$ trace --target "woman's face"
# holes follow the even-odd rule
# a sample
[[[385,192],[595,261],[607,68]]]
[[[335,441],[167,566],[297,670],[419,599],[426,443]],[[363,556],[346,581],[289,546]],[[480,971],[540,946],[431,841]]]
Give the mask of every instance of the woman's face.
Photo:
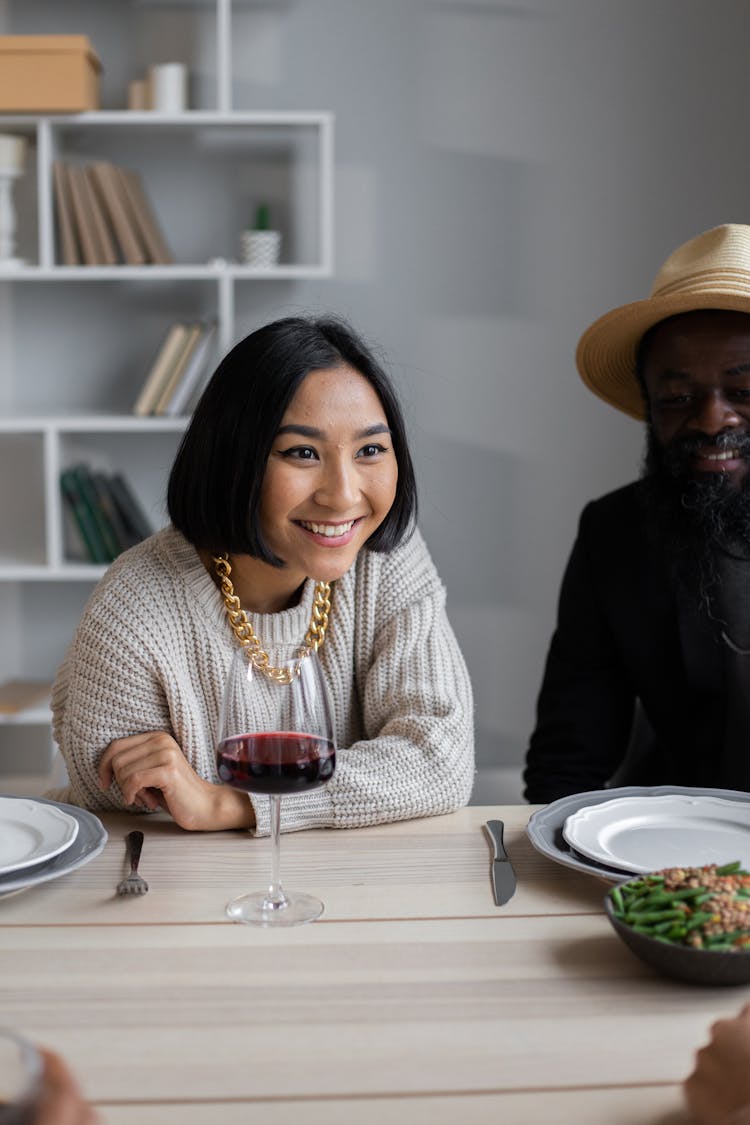
[[[268,546],[286,565],[285,573],[299,583],[309,576],[319,581],[332,581],[342,576],[351,566],[360,548],[384,520],[395,499],[398,468],[384,409],[372,385],[353,368],[343,365],[309,373],[300,385],[282,419],[268,459],[261,494],[260,517],[262,532]]]

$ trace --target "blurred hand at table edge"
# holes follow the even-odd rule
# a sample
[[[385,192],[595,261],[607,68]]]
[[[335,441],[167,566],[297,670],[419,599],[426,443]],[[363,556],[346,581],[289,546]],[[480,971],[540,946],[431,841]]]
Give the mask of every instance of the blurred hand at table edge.
[[[229,829],[251,829],[255,827],[254,809],[248,795],[223,784],[215,784],[201,778],[192,768],[175,739],[166,731],[151,731],[115,740],[108,745],[99,763],[98,773],[101,789],[108,789],[115,780],[127,805],[140,805],[151,811],[165,809],[180,827],[192,831],[213,831]]]
[[[43,1061],[43,1069],[41,1083],[41,1092],[34,1110],[32,1125],[97,1125],[101,1120],[99,1116],[83,1097],[77,1082],[61,1055],[40,1046],[39,1051]]]
[[[701,1125],[750,1125],[750,1003],[747,1003],[735,1017],[718,1020],[710,1026],[710,1042],[697,1051],[694,1069],[684,1083],[684,1093],[690,1111]]]

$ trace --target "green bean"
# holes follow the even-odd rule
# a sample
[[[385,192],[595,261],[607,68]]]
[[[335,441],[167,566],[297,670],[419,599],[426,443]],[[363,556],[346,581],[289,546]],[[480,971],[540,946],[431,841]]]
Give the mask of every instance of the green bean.
[[[736,929],[736,930],[718,935],[714,935],[719,939],[732,943],[740,938],[748,936],[747,931],[740,929]]]
[[[741,861],[735,861],[716,868],[716,875],[723,876],[738,873],[741,866]]]
[[[673,910],[650,911],[639,912],[631,911],[626,916],[626,921],[640,924],[660,922],[670,919],[681,918],[684,912],[682,910],[672,909]]]
[[[677,892],[669,892],[662,890],[658,890],[649,895],[641,905],[644,907],[650,907],[668,904],[676,901]]]
[[[699,912],[691,917],[686,926],[687,933],[688,932],[709,921],[713,918],[713,914],[706,912]]]
[[[622,894],[618,887],[614,887],[611,892],[611,896],[615,909],[619,912],[624,913],[624,904]]]

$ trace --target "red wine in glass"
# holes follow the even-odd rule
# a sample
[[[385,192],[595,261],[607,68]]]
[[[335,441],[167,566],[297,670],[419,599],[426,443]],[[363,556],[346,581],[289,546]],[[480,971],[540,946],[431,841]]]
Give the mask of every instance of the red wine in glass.
[[[260,794],[293,794],[317,788],[331,779],[335,768],[335,744],[326,738],[310,734],[280,731],[237,735],[225,739],[218,745],[217,762],[219,777],[225,783],[237,789]]]
[[[231,662],[223,695],[216,748],[216,767],[220,781],[251,796],[259,820],[264,799],[268,801],[271,839],[271,876],[266,890],[252,891],[228,902],[226,912],[233,921],[264,926],[290,926],[315,920],[324,910],[321,900],[301,892],[285,892],[280,882],[279,859],[282,801],[298,800],[303,811],[315,811],[318,795],[311,792],[331,782],[336,768],[335,732],[332,707],[318,653],[295,646],[267,646],[269,665],[258,665],[244,649],[237,650]]]

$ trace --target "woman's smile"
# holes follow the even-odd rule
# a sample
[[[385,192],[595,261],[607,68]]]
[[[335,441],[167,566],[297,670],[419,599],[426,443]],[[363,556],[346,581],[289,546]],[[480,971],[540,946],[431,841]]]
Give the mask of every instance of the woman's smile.
[[[302,520],[294,522],[316,542],[325,548],[345,546],[351,541],[357,526],[361,521],[363,517],[337,523],[333,522],[310,521]]]

